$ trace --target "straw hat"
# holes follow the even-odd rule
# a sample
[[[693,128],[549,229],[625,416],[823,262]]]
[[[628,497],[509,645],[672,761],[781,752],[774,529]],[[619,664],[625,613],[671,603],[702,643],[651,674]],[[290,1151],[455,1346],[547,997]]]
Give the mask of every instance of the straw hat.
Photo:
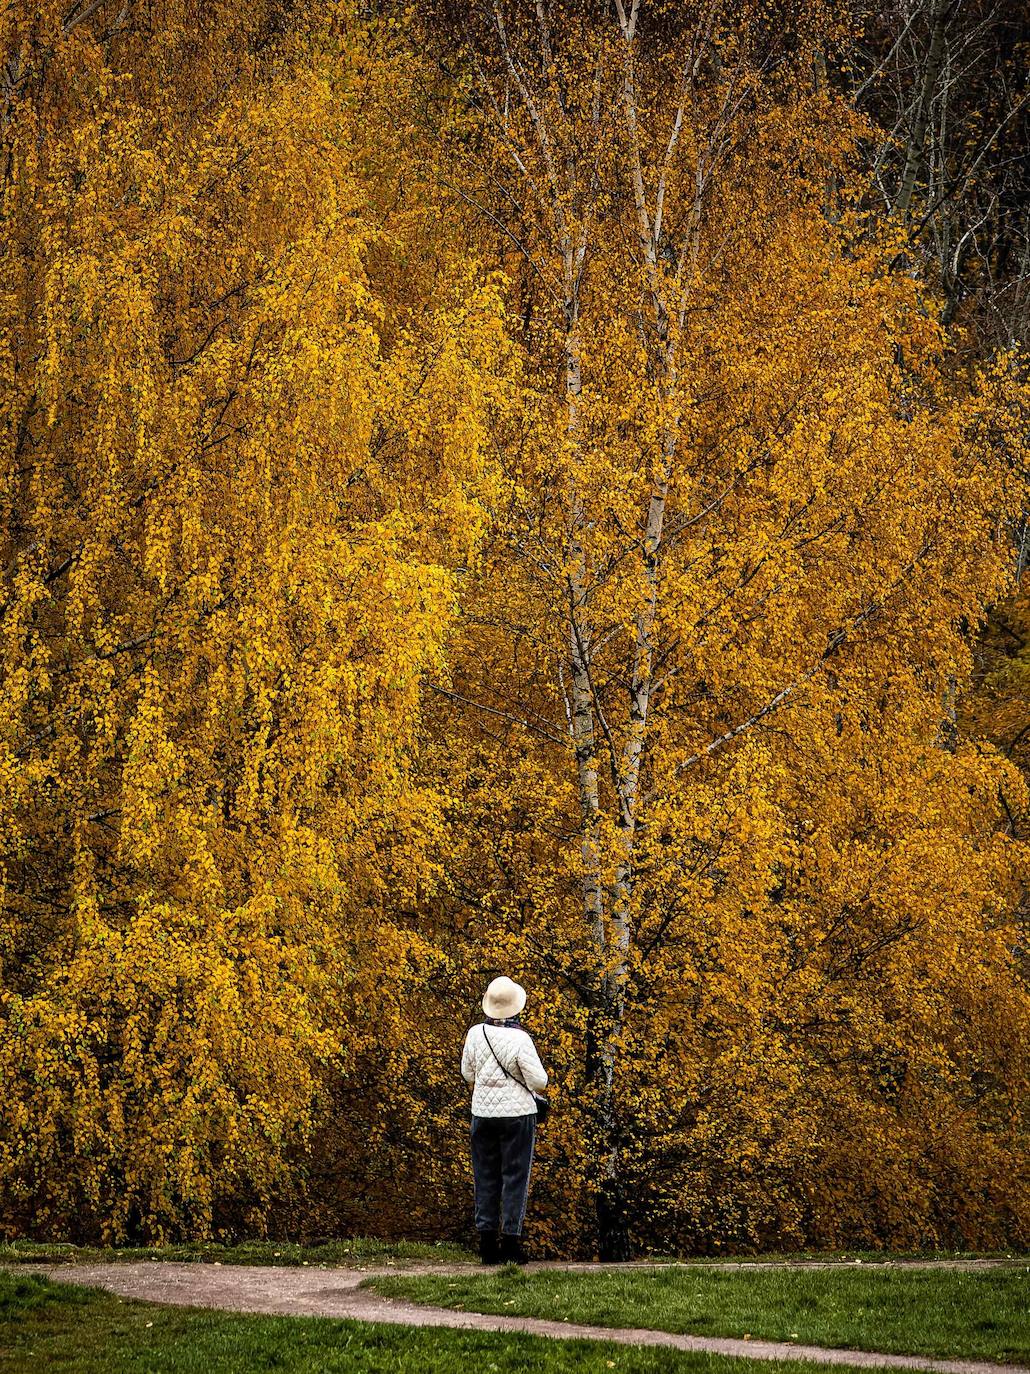
[[[488,1017],[496,1019],[506,1019],[520,1013],[525,1006],[527,995],[523,987],[504,975],[493,980],[488,987],[482,1001],[483,1010]]]

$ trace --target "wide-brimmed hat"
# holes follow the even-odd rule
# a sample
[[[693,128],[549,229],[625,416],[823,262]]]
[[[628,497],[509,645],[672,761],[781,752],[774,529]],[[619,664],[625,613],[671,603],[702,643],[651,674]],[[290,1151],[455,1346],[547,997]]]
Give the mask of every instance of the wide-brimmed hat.
[[[506,1019],[520,1013],[526,1004],[527,995],[523,987],[506,976],[502,976],[495,979],[489,984],[482,1001],[483,1010],[488,1017],[499,1019]]]

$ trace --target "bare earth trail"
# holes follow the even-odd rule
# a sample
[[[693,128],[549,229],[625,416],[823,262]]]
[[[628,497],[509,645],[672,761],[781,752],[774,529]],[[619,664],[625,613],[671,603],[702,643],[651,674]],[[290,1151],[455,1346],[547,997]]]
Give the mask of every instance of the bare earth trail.
[[[655,1346],[758,1360],[804,1359],[819,1363],[859,1367],[928,1370],[948,1374],[1030,1374],[1028,1367],[971,1360],[881,1353],[762,1340],[688,1335],[636,1328],[612,1328],[543,1319],[461,1312],[386,1298],[360,1286],[365,1280],[379,1276],[411,1277],[429,1274],[465,1277],[484,1273],[478,1265],[398,1264],[353,1269],[148,1261],[51,1265],[18,1264],[17,1272],[36,1272],[56,1281],[100,1287],[124,1297],[174,1305],[259,1314],[347,1318],[420,1327],[442,1327],[539,1336],[557,1339],[587,1339],[641,1346]],[[863,1264],[863,1268],[920,1267],[973,1270],[1012,1263],[1004,1260],[911,1261]],[[785,1268],[844,1268],[841,1261],[747,1262],[706,1262],[703,1267],[724,1270]],[[619,1266],[547,1262],[526,1266],[530,1270],[551,1268],[590,1273]],[[675,1266],[634,1264],[630,1268],[702,1267],[700,1264]]]

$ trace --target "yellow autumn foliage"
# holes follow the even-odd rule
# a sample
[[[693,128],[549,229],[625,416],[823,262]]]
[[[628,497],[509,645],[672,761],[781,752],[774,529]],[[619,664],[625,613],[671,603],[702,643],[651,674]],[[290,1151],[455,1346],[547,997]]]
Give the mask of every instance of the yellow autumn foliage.
[[[206,1234],[219,1204],[260,1222],[261,1209],[310,1131],[325,1065],[345,1066],[386,1023],[408,975],[422,967],[425,941],[393,923],[390,904],[412,902],[430,876],[441,798],[412,772],[422,674],[438,667],[454,597],[454,567],[475,556],[492,474],[483,425],[503,393],[507,351],[496,284],[422,246],[432,203],[389,212],[398,133],[368,122],[378,96],[347,52],[250,56],[265,13],[246,34],[187,7],[174,18],[184,53],[132,40],[117,65],[95,34],[27,6],[12,42],[27,64],[7,132],[12,168],[5,185],[4,340],[3,902],[2,1173],[15,1216],[107,1234]],[[210,67],[186,68],[195,29]],[[436,280],[404,284],[406,263]],[[393,80],[386,58],[375,82]]]
[[[271,5],[168,3],[148,20],[100,6],[13,5],[4,17],[0,632],[0,1224],[6,1232],[125,1239],[261,1232],[453,1235],[468,1229],[467,1109],[455,1058],[486,981],[500,971],[522,979],[557,1104],[540,1144],[531,1225],[543,1249],[617,1252],[629,1238],[700,1249],[824,1243],[989,1245],[1026,1242],[1030,1016],[1025,940],[1027,786],[1011,750],[1021,698],[999,668],[965,704],[985,609],[1013,589],[1010,526],[1025,503],[1027,391],[1016,355],[962,365],[899,224],[879,214],[861,153],[870,128],[811,74],[843,33],[834,6],[801,5],[793,52],[762,61],[763,6],[723,7],[691,29],[691,6],[614,11],[482,11],[461,27],[434,6],[375,19],[347,3],[304,17]]]
[[[474,91],[484,115],[480,140],[455,139],[453,172],[490,211],[535,366],[522,410],[522,440],[508,458],[509,492],[452,641],[450,693],[437,699],[438,769],[465,782],[448,816],[447,886],[433,905],[463,1005],[438,1021],[440,1043],[452,1044],[479,982],[502,968],[537,990],[536,1026],[556,1065],[561,1107],[543,1136],[537,1234],[560,1251],[573,1239],[617,1258],[625,1233],[687,1249],[804,1243],[987,1244],[1027,1234],[1028,1002],[1022,921],[1028,854],[1005,809],[1025,807],[1026,782],[984,739],[957,734],[953,705],[972,668],[972,639],[985,608],[1011,585],[1010,523],[1026,500],[1025,388],[1017,358],[1001,358],[974,378],[958,376],[933,298],[904,264],[904,233],[877,218],[856,148],[867,132],[846,105],[811,87],[806,66],[766,83],[744,54],[734,79],[683,100],[644,47],[628,78],[620,48],[637,40],[603,31],[595,66],[582,61],[576,26],[542,35],[526,17],[523,31],[481,35]],[[439,1204],[460,1192],[445,1115],[420,1153],[439,1162]]]

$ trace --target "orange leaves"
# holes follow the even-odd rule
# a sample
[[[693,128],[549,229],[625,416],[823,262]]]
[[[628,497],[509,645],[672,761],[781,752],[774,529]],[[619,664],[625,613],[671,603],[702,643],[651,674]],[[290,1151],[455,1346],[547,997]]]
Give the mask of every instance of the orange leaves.
[[[531,1015],[563,1102],[542,1154],[541,1231],[555,1247],[581,1238],[602,1162],[671,1240],[709,1244],[979,1233],[974,1200],[992,1189],[1026,1226],[1013,1175],[1017,1089],[1027,1076],[1027,997],[1013,960],[1025,855],[1026,785],[980,736],[1025,762],[1023,652],[996,654],[960,729],[972,630],[1009,582],[1008,521],[1025,502],[1025,392],[1010,359],[966,384],[952,365],[938,311],[913,273],[898,270],[899,230],[869,214],[857,117],[813,83],[807,55],[770,74],[749,57],[754,15],[733,13],[684,76],[682,50],[641,49],[628,102],[620,36],[567,9],[552,52],[490,53],[446,86],[397,26],[316,20],[301,35],[259,5],[202,10],[183,0],[147,40],[15,6],[12,31],[27,65],[5,117],[0,514],[0,959],[0,1183],[6,1224],[156,1235],[260,1225],[320,1150],[318,1225],[431,1226],[466,1186],[452,1054],[488,974],[505,970],[532,988]],[[533,9],[512,16],[512,42],[540,42]]]
[[[459,568],[475,562],[499,479],[487,420],[510,405],[511,357],[498,278],[460,261],[432,231],[425,178],[389,121],[397,66],[389,57],[348,68],[328,33],[297,46],[288,36],[265,72],[240,36],[251,19],[230,8],[206,19],[206,58],[178,67],[192,40],[185,27],[144,51],[82,31],[18,104],[5,136],[26,158],[4,192],[10,234],[2,301],[7,358],[2,722],[3,864],[0,1181],[7,1217],[33,1207],[41,1226],[74,1224],[100,1235],[202,1233],[227,1220],[243,1194],[266,1206],[310,1140],[318,1094],[398,1020],[390,1002],[436,951],[392,921],[431,880],[443,797],[416,775],[423,677],[441,672]]]
[[[438,919],[459,944],[453,982],[464,990],[464,967],[512,970],[546,988],[537,1028],[561,1044],[574,1122],[552,1159],[565,1184],[547,1222],[584,1235],[562,1212],[568,1188],[586,1202],[602,1171],[625,1168],[625,1194],[687,1242],[855,1234],[895,1238],[943,1223],[928,1190],[918,1220],[903,1218],[903,1199],[927,1167],[977,1193],[976,1132],[1014,1106],[1027,1058],[999,1028],[991,989],[1025,1030],[1030,1007],[1012,952],[1027,856],[1006,828],[997,789],[1018,781],[976,744],[949,746],[950,712],[971,671],[970,632],[1009,581],[1009,551],[997,533],[1020,510],[1017,380],[964,383],[955,375],[938,309],[913,272],[898,270],[899,232],[867,211],[875,194],[860,166],[862,125],[843,102],[812,91],[808,58],[769,81],[741,48],[701,48],[688,96],[668,75],[658,39],[635,50],[634,102],[600,32],[591,69],[577,68],[574,27],[557,29],[553,60],[532,26],[479,38],[483,144],[461,148],[452,171],[502,226],[495,252],[516,240],[526,263],[511,270],[527,397],[513,444],[516,488],[490,531],[482,568],[461,586],[461,619],[452,643],[454,693],[435,716],[439,776],[471,779],[449,816],[448,882]],[[973,1095],[970,1054],[978,1039],[989,1041],[991,1104],[945,1149],[942,1123]],[[501,117],[488,101],[507,63],[530,85]],[[552,95],[568,67],[597,93],[592,105]],[[1006,1126],[994,1138],[998,1187],[1016,1144]],[[875,1157],[893,1151],[888,1182],[878,1184]],[[970,954],[978,944],[992,951],[981,969]]]

